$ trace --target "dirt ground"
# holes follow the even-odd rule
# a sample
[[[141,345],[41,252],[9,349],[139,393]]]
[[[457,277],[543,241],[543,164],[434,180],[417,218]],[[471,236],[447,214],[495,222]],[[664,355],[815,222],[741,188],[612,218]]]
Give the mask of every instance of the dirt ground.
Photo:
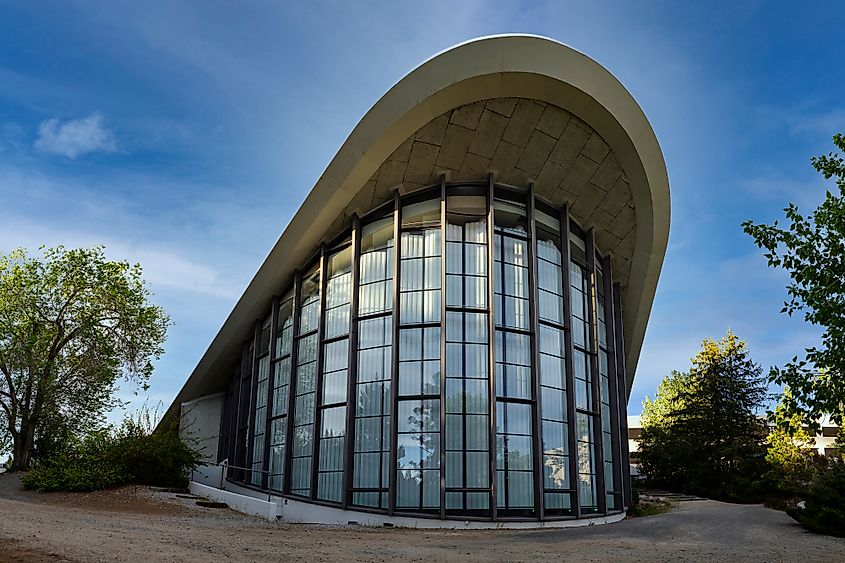
[[[198,508],[190,500],[140,487],[87,494],[41,494],[22,491],[16,475],[0,475],[0,561],[199,561],[222,560],[249,561],[470,561],[674,561],[678,560],[845,561],[845,540],[814,535],[801,530],[787,515],[758,505],[742,506],[706,501],[680,503],[668,514],[627,520],[616,524],[573,529],[459,531],[317,526],[265,522],[227,510]]]

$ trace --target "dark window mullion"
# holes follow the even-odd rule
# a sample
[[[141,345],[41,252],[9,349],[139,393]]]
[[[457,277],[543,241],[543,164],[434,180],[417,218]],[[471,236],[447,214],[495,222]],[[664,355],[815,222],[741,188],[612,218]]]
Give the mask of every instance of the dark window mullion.
[[[568,210],[568,206],[564,204],[560,214],[561,252],[562,285],[564,304],[564,311],[565,371],[567,391],[567,433],[569,455],[568,460],[568,469],[572,490],[571,504],[573,515],[577,518],[581,516],[580,495],[578,484],[578,462],[576,434],[577,426],[575,403],[576,387],[574,373],[574,350],[572,330],[571,252],[570,243],[570,224]]]
[[[610,404],[611,418],[610,425],[612,441],[612,450],[614,454],[613,467],[615,484],[613,490],[614,496],[624,489],[622,470],[622,463],[627,460],[622,457],[621,438],[619,430],[621,426],[620,421],[621,414],[620,410],[616,362],[616,344],[614,316],[613,287],[610,258],[606,256],[602,262],[604,303],[605,323],[607,349],[608,391],[608,400]],[[621,510],[623,506],[616,506],[616,510]]]
[[[268,354],[268,365],[267,394],[265,406],[264,454],[262,461],[262,479],[261,484],[263,490],[269,487],[268,477],[269,471],[270,448],[272,409],[272,403],[276,374],[275,372],[278,365],[273,359],[276,355],[276,336],[278,328],[278,318],[279,300],[278,296],[274,296],[272,302],[271,309],[270,342]]]
[[[540,388],[539,365],[539,327],[537,309],[539,302],[539,290],[537,260],[537,246],[534,195],[534,184],[531,182],[529,191],[528,214],[529,233],[528,256],[529,263],[528,276],[529,325],[533,334],[531,338],[532,382],[533,434],[532,438],[533,454],[534,491],[535,507],[538,519],[544,520],[543,475],[543,450],[541,438]]]
[[[400,196],[398,190],[393,193],[394,200],[393,221],[394,236],[393,305],[392,329],[391,390],[391,410],[390,425],[391,431],[389,453],[390,459],[389,463],[388,514],[392,515],[395,511],[398,462],[398,394],[399,346],[399,313],[400,287],[401,235],[400,231],[401,221],[401,205]]]
[[[243,465],[246,469],[246,479],[251,484],[254,477],[252,463],[253,465],[254,440],[257,398],[258,374],[258,368],[259,356],[258,351],[262,320],[257,320],[254,326],[253,343],[251,356],[248,361],[251,370],[250,381],[250,397],[247,409],[247,446],[245,459]]]
[[[490,418],[489,425],[489,476],[491,492],[490,497],[490,505],[491,517],[493,521],[498,520],[497,497],[499,493],[497,485],[496,441],[497,407],[496,401],[495,350],[495,338],[496,332],[495,319],[496,295],[494,290],[495,286],[495,240],[494,217],[494,177],[491,173],[488,178],[487,195],[487,240],[488,244],[487,259],[488,282],[487,287],[488,315],[488,337],[487,341],[488,349],[489,411]]]
[[[360,279],[361,233],[361,222],[356,213],[352,218],[352,268],[350,284],[350,300],[348,358],[347,372],[346,425],[343,485],[342,497],[343,507],[347,508],[351,501],[354,465],[355,415],[357,404],[358,328],[359,291]],[[378,470],[381,474],[381,465]]]
[[[597,506],[599,514],[606,514],[606,492],[604,472],[603,429],[601,419],[601,397],[600,382],[601,376],[599,372],[598,353],[597,286],[596,288],[597,278],[595,260],[595,229],[589,229],[586,234],[585,241],[587,264],[588,307],[587,311],[590,348],[593,352],[590,357],[590,367],[592,374],[593,408],[598,414],[594,415],[593,426],[595,480],[597,495]]]
[[[446,304],[447,268],[446,263],[447,233],[446,190],[445,175],[441,175],[440,205],[440,330],[440,358],[439,433],[439,454],[440,460],[439,464],[440,484],[439,490],[440,518],[445,520],[446,512],[446,495],[445,491],[446,473],[446,372]],[[424,496],[424,491],[420,490],[421,503]],[[423,280],[426,277],[424,268]]]
[[[322,399],[324,354],[323,341],[326,307],[326,290],[328,278],[327,273],[327,250],[325,244],[321,245],[319,269],[318,310],[316,346],[317,353],[315,371],[315,379],[313,425],[311,451],[311,471],[310,494],[311,499],[317,499],[317,493],[319,473],[319,451],[320,447],[322,409],[320,405]]]
[[[618,282],[612,285],[613,318],[616,355],[616,376],[621,417],[619,430],[620,436],[620,444],[622,453],[621,462],[622,476],[623,506],[631,507],[631,483],[629,455],[627,415],[628,389],[627,384],[622,318],[621,288]]]

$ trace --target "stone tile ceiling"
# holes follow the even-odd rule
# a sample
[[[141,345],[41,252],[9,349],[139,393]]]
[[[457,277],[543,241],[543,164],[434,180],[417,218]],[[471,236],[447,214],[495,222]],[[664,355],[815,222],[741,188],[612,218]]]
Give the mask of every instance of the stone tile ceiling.
[[[498,182],[524,187],[533,181],[538,195],[559,204],[568,203],[573,217],[584,228],[595,228],[597,245],[601,252],[610,253],[615,281],[627,285],[636,227],[636,217],[627,176],[607,143],[586,123],[565,110],[553,105],[529,99],[496,98],[465,105],[438,116],[402,143],[380,167],[350,203],[345,214],[332,230],[340,230],[354,212],[363,213],[389,200],[397,186],[404,194],[437,182],[444,172],[449,181],[483,181],[491,171]]]

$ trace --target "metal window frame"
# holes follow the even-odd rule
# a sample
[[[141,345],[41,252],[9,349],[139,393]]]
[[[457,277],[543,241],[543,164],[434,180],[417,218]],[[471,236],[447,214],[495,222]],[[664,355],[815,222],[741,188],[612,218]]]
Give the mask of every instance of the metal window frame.
[[[345,510],[351,502],[352,494],[352,478],[354,466],[355,416],[357,408],[356,392],[357,388],[358,320],[361,242],[361,221],[357,214],[353,214],[352,221],[351,246],[352,250],[352,268],[350,284],[350,297],[349,332],[347,377],[346,414],[346,427],[343,478],[342,506]]]
[[[622,316],[621,293],[621,285],[616,281],[612,287],[615,344],[616,344],[616,364],[618,396],[621,414],[619,428],[615,429],[620,435],[623,506],[625,510],[632,505],[631,474],[629,461],[630,457],[628,438],[627,409],[628,397],[626,364]]]
[[[278,294],[272,298],[271,310],[270,339],[268,354],[268,367],[267,394],[265,412],[264,453],[262,461],[262,489],[268,489],[269,473],[270,441],[271,436],[272,404],[274,385],[276,373],[275,373],[278,362],[274,363],[276,352],[276,335],[278,328],[278,312],[280,300]]]
[[[440,460],[439,465],[440,485],[439,489],[440,519],[446,518],[446,388],[446,368],[446,287],[447,275],[446,260],[447,238],[446,234],[447,214],[446,183],[446,177],[443,173],[440,178],[440,287],[440,400],[439,410],[440,420],[439,454]]]
[[[532,409],[531,418],[533,459],[537,459],[536,444],[537,435],[535,425],[538,405],[534,382],[538,368],[535,364],[534,345],[536,338],[534,324],[536,316],[533,301],[533,289],[532,266],[535,262],[532,246],[533,242],[531,226],[533,219],[532,208],[534,204],[533,190],[523,191],[510,186],[493,183],[490,199],[491,233],[491,250],[495,247],[495,196],[501,194],[501,199],[515,203],[525,203],[525,217],[528,228],[525,235],[506,231],[498,234],[502,239],[502,258],[501,262],[502,296],[506,296],[504,282],[504,273],[506,262],[504,256],[504,239],[509,238],[524,242],[527,252],[525,268],[528,276],[527,298],[529,311],[528,328],[517,328],[504,324],[497,329],[495,322],[495,290],[496,262],[494,252],[490,252],[491,299],[489,308],[493,331],[490,338],[491,356],[491,381],[494,405],[499,399],[496,390],[496,376],[495,339],[497,330],[504,335],[511,334],[525,336],[529,339],[530,354],[531,391],[530,398],[502,397],[502,403],[523,404]],[[503,514],[499,514],[498,506],[496,512],[497,518],[504,519],[538,520],[540,508],[536,500],[537,489],[535,460],[532,464],[532,482],[534,486],[534,505],[531,509],[502,507]],[[509,503],[509,477],[508,458],[505,454],[505,487],[506,503]],[[491,453],[491,464],[494,470],[492,476],[493,482],[497,483],[496,453],[494,449]],[[497,433],[495,431],[497,420],[493,419],[493,439],[495,444]],[[506,344],[502,350],[505,355],[503,364],[507,363]],[[504,424],[507,429],[507,409],[504,416]],[[503,430],[502,434],[507,435],[512,433]],[[520,512],[531,513],[523,517]],[[503,324],[506,316],[502,311]]]
[[[598,514],[606,514],[606,490],[604,476],[604,466],[603,435],[601,420],[601,400],[600,377],[598,361],[599,347],[597,314],[596,263],[595,232],[592,227],[587,232],[585,237],[589,295],[588,304],[589,310],[588,314],[590,344],[590,365],[592,373],[593,403],[593,419],[594,461],[596,469],[597,510]]]
[[[389,459],[388,514],[393,515],[395,512],[398,463],[398,380],[399,358],[399,303],[400,289],[401,219],[401,200],[399,191],[395,190],[393,196],[394,207],[393,216],[394,242],[394,259],[393,310],[391,331],[392,335],[391,412],[390,424],[391,428]]]
[[[539,338],[539,322],[537,309],[539,302],[537,243],[535,209],[536,205],[534,183],[530,182],[529,187],[527,212],[529,229],[529,266],[528,271],[530,328],[531,326],[532,387],[533,404],[532,429],[533,464],[534,502],[538,520],[545,519],[544,500],[543,450],[541,432],[542,425],[540,408],[541,388],[540,377]]]
[[[494,251],[495,247],[494,210],[495,184],[495,176],[491,172],[488,176],[487,197],[487,237],[488,245],[487,262],[488,284],[487,302],[488,316],[488,335],[489,413],[490,418],[489,429],[489,442],[490,460],[489,477],[491,490],[490,501],[491,520],[497,521],[499,517],[498,510],[498,486],[496,456],[497,405],[496,396],[495,353],[495,316],[494,312],[495,294],[494,286],[495,264]]]
[[[289,382],[288,405],[286,431],[286,441],[283,478],[283,493],[290,494],[291,487],[292,447],[294,428],[295,409],[296,387],[299,378],[297,361],[299,346],[299,339],[297,335],[301,314],[301,308],[300,303],[302,290],[303,270],[297,269],[294,274],[294,290],[292,338],[291,347],[291,369]]]
[[[567,415],[568,423],[567,427],[569,452],[569,475],[572,488],[571,505],[574,518],[581,518],[581,509],[578,465],[576,429],[577,425],[576,409],[575,404],[574,347],[572,335],[572,321],[571,256],[571,229],[568,205],[564,205],[560,212],[560,223],[562,254],[562,279],[564,303],[564,326],[566,383],[567,387]]]
[[[327,282],[326,267],[328,251],[327,246],[324,242],[320,248],[319,271],[319,303],[317,333],[317,343],[316,374],[314,406],[314,411],[311,460],[312,464],[311,471],[310,496],[311,500],[319,500],[317,496],[319,470],[319,451],[321,432],[322,409],[320,405],[322,396],[323,382],[324,347],[326,291]]]
[[[443,486],[444,520],[448,515],[453,517],[486,518],[481,514],[484,510],[466,508],[466,493],[486,493],[488,505],[485,513],[490,514],[493,501],[491,494],[491,482],[495,477],[495,473],[491,475],[488,467],[488,479],[487,488],[468,487],[466,479],[467,456],[466,407],[466,396],[462,400],[461,420],[462,424],[462,487],[447,487],[445,483],[446,465],[446,384],[448,380],[446,373],[446,352],[449,342],[446,333],[447,317],[449,313],[457,313],[461,315],[462,337],[460,343],[465,344],[466,314],[485,314],[488,318],[488,335],[484,344],[488,349],[492,346],[489,331],[489,320],[491,313],[489,304],[483,309],[467,307],[464,302],[467,277],[476,278],[484,278],[486,287],[490,288],[492,284],[489,269],[483,277],[476,274],[468,276],[462,271],[461,276],[461,306],[447,305],[446,288],[448,276],[446,262],[446,256],[448,245],[446,230],[448,222],[448,195],[468,195],[474,197],[483,197],[485,201],[484,214],[474,216],[485,221],[485,226],[489,227],[488,222],[489,197],[485,185],[469,184],[460,183],[457,187],[470,193],[447,193],[444,185],[444,194],[445,212],[443,218],[443,262],[442,273],[443,299],[443,323],[441,343],[443,397],[441,410],[442,416],[443,432],[441,438],[443,458]],[[468,244],[485,247],[488,258],[492,252],[492,242],[489,238],[489,228],[485,234],[486,241],[483,245],[474,242],[467,243],[464,232],[460,241],[462,270],[465,264],[465,250]],[[445,505],[446,493],[462,493],[462,508],[449,511]],[[487,458],[496,454],[490,447],[490,442],[488,438]],[[462,353],[461,361],[464,370],[466,366],[466,354]],[[494,375],[489,365],[487,367],[488,379]],[[461,213],[454,213],[467,217],[471,215]],[[485,292],[485,302],[489,298]]]
[[[613,512],[622,510],[624,503],[621,492],[624,490],[622,470],[622,463],[628,460],[622,457],[620,427],[619,383],[617,373],[616,342],[615,309],[611,262],[609,255],[602,258],[602,273],[604,285],[605,317],[604,321],[607,333],[606,338],[608,352],[608,392],[610,405],[612,450],[614,454],[613,464],[614,478],[616,484],[613,491],[614,496],[618,495],[617,501],[618,505]]]

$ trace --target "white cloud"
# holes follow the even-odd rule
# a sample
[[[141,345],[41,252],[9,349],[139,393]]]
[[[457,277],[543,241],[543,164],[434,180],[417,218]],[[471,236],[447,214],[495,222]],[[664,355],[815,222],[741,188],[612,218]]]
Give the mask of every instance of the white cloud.
[[[116,141],[113,134],[105,127],[103,114],[96,112],[86,117],[61,123],[57,117],[42,122],[39,127],[39,135],[35,143],[35,148],[43,152],[59,155],[72,159],[82,155],[94,152],[115,152],[117,148]]]

